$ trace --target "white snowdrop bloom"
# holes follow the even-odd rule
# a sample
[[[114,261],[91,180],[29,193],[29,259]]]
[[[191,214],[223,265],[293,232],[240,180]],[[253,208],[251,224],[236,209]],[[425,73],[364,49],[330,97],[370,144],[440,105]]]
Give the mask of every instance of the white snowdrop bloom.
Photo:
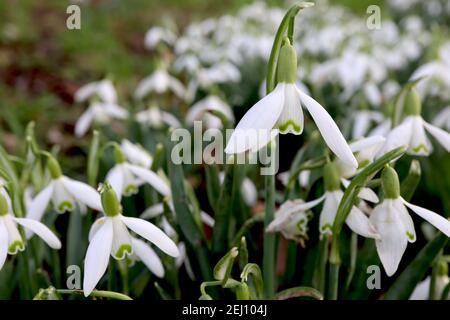
[[[142,80],[141,80],[136,89],[134,94],[137,99],[143,99],[149,94],[153,92],[160,94],[170,91],[174,93],[178,98],[184,98],[185,94],[185,89],[182,83],[177,79],[172,76],[164,69],[158,69],[148,76]]]
[[[303,188],[307,188],[310,179],[311,171],[309,170],[305,170],[301,171],[298,177],[298,181],[299,185]],[[279,173],[277,176],[278,180],[284,185],[282,186],[287,186],[289,181],[290,176],[290,172],[286,170],[286,172]]]
[[[439,55],[439,59],[435,61],[427,63],[419,67],[411,76],[411,80],[416,80],[420,78],[424,78],[417,85],[417,89],[422,95],[425,94],[426,90],[431,78],[436,78],[443,82],[446,88],[450,88],[450,42],[445,44],[440,48]]]
[[[336,163],[339,170],[340,176],[345,179],[351,178],[364,168],[369,164],[372,163],[380,149],[382,148],[386,140],[383,136],[370,136],[372,137],[362,138],[350,143],[350,148],[358,162],[358,169],[350,166],[339,159],[336,160]]]
[[[48,185],[39,192],[32,200],[28,207],[27,218],[39,221],[41,220],[50,202],[52,202],[54,208],[58,213],[62,213],[74,210],[77,202],[85,205],[94,210],[100,211],[102,207],[101,206],[100,195],[96,190],[87,184],[72,179],[62,174],[61,169],[56,159],[49,157],[47,161],[48,168],[51,176],[51,180]]]
[[[168,112],[164,111],[159,108],[155,106],[150,107],[137,113],[136,116],[136,120],[141,123],[148,125],[155,128],[161,128],[165,124],[173,128],[177,128],[181,127],[181,123],[175,116]]]
[[[395,128],[387,135],[386,142],[379,154],[380,156],[392,150],[401,146],[407,147],[407,153],[413,155],[422,156],[426,156],[430,154],[432,150],[432,146],[425,132],[427,132],[433,136],[449,153],[450,151],[450,134],[447,132],[433,125],[426,122],[421,116],[421,103],[420,98],[416,90],[413,88],[406,95],[404,103],[404,113],[406,116],[399,126]]]
[[[363,91],[369,103],[374,106],[380,106],[382,102],[383,99],[382,94],[380,90],[376,84],[371,81],[363,85]]]
[[[193,54],[186,54],[179,56],[175,61],[173,65],[173,70],[176,72],[180,72],[185,71],[189,73],[189,74],[193,74],[198,70],[200,69],[200,62],[198,58]]]
[[[413,221],[406,208],[408,208],[422,218],[431,224],[446,235],[450,237],[450,221],[438,214],[427,209],[412,204],[403,199],[400,195],[400,186],[397,173],[390,167],[386,167],[382,173],[382,187],[385,196],[383,201],[374,208],[370,216],[370,221],[374,225],[380,236],[376,241],[376,245],[377,251],[383,266],[388,276],[392,276],[396,271],[407,246],[408,242],[415,242],[416,236]]]
[[[385,118],[383,114],[379,112],[375,111],[367,110],[359,110],[352,113],[354,114],[351,116],[354,118],[353,123],[354,123],[352,131],[352,138],[357,139],[365,136],[373,123],[380,124]]]
[[[450,106],[447,106],[447,107],[441,110],[436,116],[433,122],[434,125],[438,127],[441,127],[445,129],[450,131]]]
[[[431,276],[428,276],[416,286],[413,292],[409,298],[409,300],[428,300],[429,296],[431,280]],[[437,275],[436,280],[435,288],[437,295],[437,299],[440,299],[446,286],[447,286],[450,281],[449,275]],[[446,298],[446,300],[450,300],[450,293]]]
[[[49,228],[40,222],[31,219],[23,218],[16,218],[9,205],[6,198],[2,193],[0,196],[0,270],[1,270],[7,258],[7,254],[14,255],[20,251],[24,251],[25,247],[25,243],[19,231],[18,224],[25,228],[25,230],[29,230],[36,234],[49,246],[54,249],[61,249],[61,242],[53,233]]]
[[[286,41],[281,49],[277,71],[277,78],[279,82],[273,91],[250,108],[238,124],[231,137],[225,150],[227,154],[244,152],[248,150],[257,150],[263,147],[273,138],[273,134],[286,133],[301,134],[304,126],[302,104],[307,108],[329,148],[342,160],[352,166],[357,167],[357,162],[338,127],[331,117],[321,105],[312,98],[301,91],[295,86],[297,67],[297,58],[295,49]],[[255,131],[261,131],[267,133],[255,135]]]
[[[117,103],[117,93],[115,89],[111,80],[105,79],[105,80],[94,82],[89,83],[79,88],[75,93],[74,98],[76,102],[83,102],[87,100],[92,97],[96,96],[100,98],[100,100],[106,103],[113,104]]]
[[[158,276],[160,276],[164,273],[159,263],[160,261],[156,254],[144,243],[138,241],[134,241],[128,230],[129,229],[155,245],[165,253],[173,257],[179,256],[179,251],[175,243],[162,231],[154,225],[147,221],[138,218],[128,217],[124,216],[118,199],[114,191],[109,185],[105,185],[101,197],[102,205],[105,216],[97,220],[92,226],[89,235],[90,242],[87,251],[84,264],[84,272],[83,287],[84,295],[87,296],[91,293],[107,269],[110,255],[117,260],[121,260],[130,255],[135,254],[146,264],[148,268]]]
[[[157,191],[164,196],[167,196],[171,194],[168,184],[154,172],[147,168],[133,164],[127,161],[124,153],[118,145],[113,148],[114,150],[116,165],[107,173],[106,180],[114,190],[120,200],[124,194],[124,196],[129,196],[138,192],[138,187],[145,183],[147,183],[153,187]]]
[[[242,182],[241,189],[241,194],[245,203],[249,206],[253,206],[257,201],[258,197],[258,195],[256,187],[252,181],[252,180],[247,177],[245,177]],[[225,173],[220,171],[219,175],[219,179],[222,184],[223,182],[225,177]]]
[[[310,214],[308,210],[314,207],[324,199],[320,198],[314,201],[306,203],[301,199],[295,200],[289,200],[282,204],[275,214],[274,220],[270,223],[266,229],[267,232],[280,232],[286,239],[293,240],[302,244],[303,245],[304,240],[308,240],[308,227],[307,223],[310,218]]]
[[[84,113],[80,116],[75,125],[75,134],[77,137],[81,137],[85,135],[93,123],[98,123],[104,125],[110,123],[112,119],[124,120],[128,118],[129,112],[124,108],[114,103],[93,102]]]
[[[157,47],[159,44],[163,42],[169,45],[174,45],[177,39],[177,36],[170,30],[166,28],[160,27],[156,26],[158,27],[153,27],[147,31],[144,42],[145,46],[149,49],[153,49]]]
[[[232,110],[230,106],[225,102],[218,97],[213,95],[211,95],[197,102],[190,107],[186,114],[186,122],[191,125],[196,121],[202,121],[206,129],[215,128],[219,129],[223,127],[222,121],[216,116],[210,113],[209,111],[215,111],[221,113],[229,122],[234,122],[234,115]]]
[[[153,162],[153,158],[148,151],[144,149],[141,145],[135,144],[124,138],[121,143],[121,148],[127,159],[131,163],[146,168],[150,168]]]
[[[131,236],[130,237],[131,241],[131,245],[133,253],[132,255],[128,257],[128,261],[130,262],[130,266],[134,264],[137,260],[143,262],[146,267],[156,276],[160,278],[164,278],[165,272],[164,267],[162,262],[158,255],[148,243],[144,241]]]
[[[215,84],[219,84],[229,82],[239,82],[241,79],[241,74],[238,68],[234,64],[227,62],[219,62],[208,68],[203,68],[199,70],[197,74],[197,78],[199,83],[202,87],[207,88]]]

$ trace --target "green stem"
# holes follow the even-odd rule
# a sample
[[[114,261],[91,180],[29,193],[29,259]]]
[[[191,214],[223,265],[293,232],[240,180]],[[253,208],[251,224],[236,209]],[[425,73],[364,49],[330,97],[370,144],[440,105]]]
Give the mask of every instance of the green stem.
[[[134,300],[128,296],[127,295],[115,292],[109,291],[94,290],[90,295],[91,297],[95,297],[108,298],[118,300]],[[57,293],[62,294],[73,294],[84,295],[83,291],[74,289],[75,290],[63,289],[56,289]]]
[[[330,263],[329,276],[328,298],[330,300],[337,300],[338,296],[338,288],[339,274],[340,264],[336,264]]]
[[[348,272],[345,288],[347,291],[350,286],[351,282],[355,273],[356,267],[357,255],[358,251],[357,242],[358,237],[356,233],[352,233],[351,237],[350,248],[350,264]]]
[[[431,277],[430,282],[429,295],[429,299],[427,300],[438,300],[439,298],[436,286],[438,276],[439,276],[440,263],[442,255],[442,249],[438,255],[437,255],[433,264]]]
[[[328,254],[328,244],[329,240],[328,237],[324,237],[324,238],[320,240],[318,248],[317,268],[315,275],[315,284],[317,288],[322,294],[322,295],[326,295],[325,294],[326,270]]]

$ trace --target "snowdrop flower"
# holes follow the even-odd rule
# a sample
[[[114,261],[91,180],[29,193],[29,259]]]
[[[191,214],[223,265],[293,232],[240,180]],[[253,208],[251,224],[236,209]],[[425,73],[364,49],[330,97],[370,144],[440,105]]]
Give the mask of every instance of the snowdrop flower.
[[[146,168],[150,168],[153,162],[153,158],[147,150],[146,150],[140,145],[134,144],[127,139],[123,139],[121,143],[121,148],[127,159],[130,163]]]
[[[218,84],[230,82],[239,82],[241,79],[241,74],[238,68],[233,64],[229,62],[220,62],[208,68],[200,69],[197,74],[197,79],[199,83],[202,87],[207,88],[215,84]]]
[[[298,177],[298,181],[299,185],[303,188],[307,188],[310,179],[311,171],[309,170],[305,170],[301,171]],[[284,185],[282,186],[287,186],[289,181],[290,176],[290,172],[286,170],[286,172],[279,173],[277,177],[279,181]]]
[[[147,168],[135,165],[127,162],[125,155],[120,146],[114,144],[114,152],[116,164],[107,174],[106,179],[114,190],[120,200],[123,195],[128,196],[137,193],[139,186],[145,183],[149,184],[163,196],[167,196],[171,193],[167,183],[155,173]]]
[[[14,255],[20,251],[24,251],[25,247],[25,244],[17,227],[18,224],[38,235],[47,245],[54,249],[61,249],[61,243],[51,230],[43,224],[35,220],[24,218],[16,218],[13,213],[7,201],[7,198],[2,194],[0,194],[0,270],[1,270],[7,258],[7,254]]]
[[[450,281],[448,274],[448,266],[446,262],[441,262],[438,268],[439,268],[436,278],[435,288],[436,298],[439,299],[442,297],[443,292]],[[409,298],[409,300],[428,300],[429,298],[431,280],[431,276],[427,276],[423,281],[418,284]],[[450,293],[446,298],[446,300],[450,300]]]
[[[412,204],[403,199],[400,195],[400,186],[397,173],[392,167],[387,167],[381,172],[382,188],[385,196],[383,201],[372,210],[370,220],[377,230],[380,236],[376,241],[376,248],[382,264],[388,276],[392,276],[396,271],[407,246],[408,242],[412,243],[416,241],[416,235],[412,218],[409,214],[407,208],[408,208],[434,226],[446,235],[450,237],[450,221],[436,213],[429,210]]]
[[[114,103],[94,102],[88,108],[80,117],[77,121],[75,125],[75,134],[78,138],[84,136],[89,129],[93,122],[101,124],[106,124],[110,123],[112,119],[124,120],[127,119],[129,114],[127,110],[120,106]]]
[[[164,278],[165,272],[162,261],[157,254],[150,245],[146,242],[137,238],[130,236],[131,244],[132,250],[133,248],[133,253],[127,258],[128,266],[132,266],[136,261],[140,261],[144,263],[144,264],[153,274],[159,278]]]
[[[254,135],[255,130],[262,130],[268,132],[272,132],[285,134],[290,132],[296,134],[301,134],[303,130],[303,120],[302,103],[305,105],[316,123],[325,141],[333,152],[345,162],[352,166],[357,167],[357,162],[345,140],[334,121],[322,106],[309,96],[300,91],[295,85],[297,68],[297,54],[287,38],[281,49],[278,61],[277,75],[278,83],[275,89],[251,108],[244,116],[238,124],[229,141],[225,151],[227,153],[241,153],[250,149],[255,150],[259,149],[264,146],[273,138],[273,134],[266,134],[263,139]],[[275,128],[279,129],[272,131]]]
[[[408,154],[420,156],[426,156],[430,154],[432,150],[432,146],[425,133],[425,129],[430,134],[450,153],[450,134],[443,130],[433,125],[426,122],[421,116],[421,103],[420,98],[416,90],[413,87],[407,94],[405,98],[404,111],[406,117],[399,126],[395,128],[388,134],[386,142],[379,154],[380,156],[400,146],[406,146]]]
[[[165,124],[173,128],[177,128],[181,127],[181,123],[179,121],[175,116],[168,112],[164,111],[159,108],[155,106],[148,107],[148,109],[141,111],[136,114],[136,120],[141,123],[149,125],[151,127],[157,128],[161,128]]]
[[[106,183],[101,195],[101,199],[103,210],[105,216],[97,220],[91,228],[89,236],[90,240],[85,259],[84,266],[84,274],[83,287],[84,295],[87,296],[91,293],[107,269],[110,255],[117,260],[121,260],[134,253],[157,275],[162,275],[161,266],[158,264],[159,260],[154,260],[156,257],[146,244],[138,241],[134,241],[128,230],[129,229],[157,246],[165,253],[173,257],[179,256],[179,251],[175,243],[163,232],[158,228],[149,222],[138,218],[127,217],[122,214],[122,209],[118,199],[113,189]]]
[[[100,211],[102,207],[101,206],[100,196],[96,190],[90,186],[82,182],[74,180],[68,177],[63,175],[60,167],[56,159],[49,155],[48,157],[47,164],[51,177],[50,183],[35,196],[29,205],[27,214],[27,218],[40,221],[45,212],[49,202],[52,202],[54,208],[58,213],[62,213],[74,210],[76,203],[79,202],[89,207],[94,210]]]
[[[215,111],[221,113],[229,122],[234,122],[234,117],[233,112],[230,106],[218,97],[213,95],[211,95],[197,102],[187,111],[186,118],[186,122],[192,125],[194,121],[198,121],[203,120],[204,124],[206,128],[217,128],[219,129],[223,127],[222,121],[217,117],[208,111]]]
[[[275,213],[275,218],[268,226],[266,230],[268,232],[280,232],[286,239],[293,240],[304,246],[304,240],[308,240],[307,230],[308,232],[308,226],[307,224],[310,219],[311,215],[308,210],[319,204],[322,200],[320,198],[314,201],[306,203],[301,199],[295,200],[289,200],[282,204],[279,209]]]
[[[445,128],[446,130],[450,130],[450,106],[447,106],[447,107],[440,111],[436,116],[433,122],[433,123],[435,126]]]
[[[178,57],[175,61],[173,65],[173,70],[176,72],[180,72],[185,71],[191,74],[195,73],[200,67],[200,62],[195,54],[185,54],[183,55]]]
[[[139,83],[134,95],[137,99],[141,99],[145,98],[148,94],[154,92],[158,94],[164,93],[170,90],[179,98],[185,98],[185,89],[182,83],[177,79],[173,77],[164,69],[158,69],[153,73],[145,78]]]
[[[353,116],[354,119],[353,124],[354,122],[352,133],[352,138],[356,139],[364,137],[367,133],[372,123],[379,124],[385,119],[384,115],[380,112],[367,110],[361,110],[355,112]]]
[[[117,103],[117,94],[112,82],[107,79],[101,81],[88,83],[80,88],[75,92],[74,98],[76,102],[83,102],[94,96],[99,96],[100,100],[106,103],[113,104]]]
[[[149,49],[153,49],[157,47],[159,43],[164,42],[169,45],[174,45],[177,39],[176,35],[170,30],[166,28],[160,27],[153,27],[147,31],[144,42],[146,47]]]

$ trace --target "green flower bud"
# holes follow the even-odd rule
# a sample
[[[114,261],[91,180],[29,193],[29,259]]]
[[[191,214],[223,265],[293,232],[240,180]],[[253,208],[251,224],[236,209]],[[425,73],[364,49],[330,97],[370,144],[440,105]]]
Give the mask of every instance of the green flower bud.
[[[116,144],[114,144],[114,155],[115,161],[118,165],[119,164],[126,162],[126,158],[120,146]]]
[[[236,296],[237,300],[250,300],[250,294],[248,286],[246,283],[242,283],[236,287]]]
[[[47,162],[47,166],[50,172],[51,176],[53,180],[60,178],[62,175],[61,167],[60,166],[58,162],[53,156],[49,155],[48,158]]]
[[[235,259],[238,255],[238,251],[237,247],[233,247],[226,255],[222,257],[216,265],[213,271],[213,275],[216,280],[218,280],[226,282],[231,272],[232,266]]]
[[[297,55],[295,49],[291,44],[288,38],[283,39],[283,44],[280,50],[277,67],[277,81],[287,83],[295,83],[297,76]]]
[[[340,179],[338,171],[338,169],[335,163],[331,162],[329,162],[324,166],[323,171],[324,180],[325,188],[326,191],[335,191],[340,189]]]
[[[101,192],[101,200],[103,209],[105,214],[110,217],[114,217],[122,212],[122,208],[115,192],[109,184],[105,184]]]
[[[3,216],[7,214],[9,210],[7,201],[4,195],[0,194],[0,216]]]
[[[400,187],[399,180],[398,176],[396,172],[392,167],[388,166],[386,166],[383,170],[381,176],[381,180],[382,188],[384,192],[385,198],[390,199],[396,199],[400,197]]]
[[[421,115],[421,99],[417,91],[413,86],[406,94],[405,98],[404,99],[404,111],[405,115],[410,116],[416,116]]]

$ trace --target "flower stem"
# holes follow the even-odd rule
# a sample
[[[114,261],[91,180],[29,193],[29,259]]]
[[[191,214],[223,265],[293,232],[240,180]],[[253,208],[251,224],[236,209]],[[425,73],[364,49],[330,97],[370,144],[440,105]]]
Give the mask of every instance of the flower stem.
[[[276,238],[274,233],[265,233],[264,241],[263,270],[264,283],[266,298],[272,298],[275,293],[276,282],[275,265],[276,256],[275,252],[276,248]],[[265,197],[266,202],[264,224],[264,228],[266,229],[273,219],[275,208],[275,175],[267,175],[265,178]],[[275,152],[276,145],[271,146],[271,152]]]
[[[134,300],[128,296],[124,294],[110,291],[94,290],[90,295],[91,297],[95,297],[108,298],[118,300]],[[65,289],[56,289],[57,293],[62,294],[76,294],[83,295],[83,291],[74,289],[75,290]]]
[[[429,296],[428,300],[438,300],[439,298],[436,286],[437,278],[439,274],[440,265],[440,261],[442,256],[442,249],[439,254],[436,257],[432,267],[432,271],[431,275],[429,291]]]
[[[338,288],[339,274],[340,264],[338,264],[330,263],[329,276],[328,298],[330,300],[337,300],[338,296]]]

